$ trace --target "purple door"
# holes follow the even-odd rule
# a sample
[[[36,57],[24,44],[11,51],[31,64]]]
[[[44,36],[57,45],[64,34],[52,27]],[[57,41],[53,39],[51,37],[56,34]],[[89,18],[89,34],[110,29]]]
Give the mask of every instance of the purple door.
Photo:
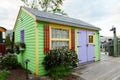
[[[86,31],[84,30],[79,30],[78,33],[78,55],[79,63],[82,63],[87,62],[87,54],[86,41],[87,40],[86,37]]]
[[[79,63],[85,63],[83,62],[93,61],[94,59],[94,44],[90,43],[89,40],[89,36],[95,34],[93,32],[84,30],[79,30],[78,33],[78,55]]]
[[[94,36],[93,38],[94,32],[90,31],[87,31],[87,51],[88,59],[87,57],[88,61],[93,61],[95,56],[94,55],[94,46],[95,48],[94,41]],[[91,38],[91,42],[90,40]]]

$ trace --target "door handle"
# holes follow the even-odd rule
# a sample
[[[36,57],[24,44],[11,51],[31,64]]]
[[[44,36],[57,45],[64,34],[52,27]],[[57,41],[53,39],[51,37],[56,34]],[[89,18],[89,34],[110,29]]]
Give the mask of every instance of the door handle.
[[[88,44],[85,45],[88,47]]]
[[[77,46],[77,48],[78,48],[82,46]]]
[[[95,58],[97,57],[92,57]]]

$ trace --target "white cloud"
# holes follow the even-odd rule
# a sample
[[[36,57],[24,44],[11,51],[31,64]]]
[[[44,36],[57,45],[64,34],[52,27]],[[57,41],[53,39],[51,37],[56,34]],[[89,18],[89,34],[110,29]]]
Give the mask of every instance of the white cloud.
[[[0,26],[5,27],[7,29],[13,29],[15,23],[16,17],[17,17],[20,6],[22,4],[20,0],[2,0],[0,6]]]
[[[120,23],[120,1],[118,0],[98,0],[100,1],[96,0],[93,1],[89,0],[67,0],[64,6],[65,7],[61,7],[66,11],[64,12],[67,12],[70,17],[74,17],[75,18],[80,19],[87,22],[99,27],[103,30],[99,32],[101,33],[99,34],[106,36],[113,36],[113,33],[109,31],[111,28],[113,24],[117,29],[117,35],[120,35],[120,27],[119,29]]]
[[[112,36],[113,34],[109,30],[112,26],[113,24],[117,29],[117,34],[120,35],[120,27],[119,29],[120,23],[120,0],[92,0],[94,1],[90,0],[65,0],[63,5],[62,8],[70,17],[76,18],[92,24],[101,28],[103,30],[99,32],[101,33],[99,34],[107,36]],[[0,11],[0,26],[2,26],[8,29],[13,29],[15,22],[16,18],[18,14],[19,9],[22,4],[23,3],[19,0],[1,0]]]

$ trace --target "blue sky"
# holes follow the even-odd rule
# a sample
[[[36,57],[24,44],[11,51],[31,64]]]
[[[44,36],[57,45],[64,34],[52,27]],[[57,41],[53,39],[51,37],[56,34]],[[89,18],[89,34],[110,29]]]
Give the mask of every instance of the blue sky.
[[[82,20],[98,27],[102,29],[102,31],[100,31],[100,35],[107,36],[113,36],[112,32],[109,31],[111,28],[113,24],[117,29],[117,35],[119,35],[120,37],[120,0],[65,0],[63,6],[61,7],[68,15],[70,17]],[[21,1],[19,0],[3,0],[1,1],[0,10],[0,26],[2,26],[8,29],[13,29],[15,22],[19,9],[20,6],[23,5]]]

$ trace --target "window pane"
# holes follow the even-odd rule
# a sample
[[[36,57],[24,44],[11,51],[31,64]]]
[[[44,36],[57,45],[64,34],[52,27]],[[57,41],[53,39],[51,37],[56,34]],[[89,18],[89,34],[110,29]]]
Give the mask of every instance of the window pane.
[[[68,41],[65,41],[64,44],[64,46],[68,47]]]
[[[51,40],[51,49],[53,49],[60,48],[64,46],[69,47],[69,41],[64,40],[66,41],[63,40],[65,39],[69,39],[69,30],[56,28],[52,28],[51,31],[51,38],[56,38],[53,40]],[[56,40],[55,41],[55,39],[56,39]]]
[[[20,33],[20,42],[24,42],[24,30],[21,30]]]
[[[52,49],[60,48],[65,47],[69,47],[69,42],[67,41],[52,41],[51,46]]]
[[[51,46],[52,49],[54,49],[55,45],[55,41],[52,41]]]
[[[65,38],[68,39],[69,35],[67,34],[69,34],[68,30],[65,30]]]
[[[60,38],[63,38],[63,30],[60,30]]]
[[[89,43],[93,43],[93,35],[89,35]]]
[[[56,29],[57,37],[55,38],[59,38],[59,31],[60,30]]]
[[[54,38],[64,39],[68,39],[69,37],[69,31],[64,29],[60,29],[52,28],[51,31],[51,37]]]
[[[55,29],[53,27],[51,31],[53,31],[51,33],[51,37],[54,38],[55,38]]]

